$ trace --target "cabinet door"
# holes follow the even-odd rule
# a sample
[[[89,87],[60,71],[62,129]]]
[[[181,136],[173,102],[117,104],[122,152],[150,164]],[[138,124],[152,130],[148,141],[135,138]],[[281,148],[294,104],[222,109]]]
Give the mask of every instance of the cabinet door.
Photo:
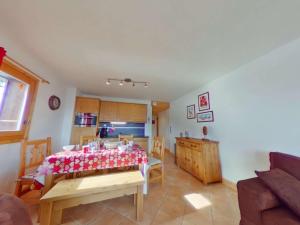
[[[117,113],[116,118],[117,116],[117,121],[124,122],[131,122],[130,120],[131,116],[131,113],[132,109],[131,104],[125,103],[117,103]]]
[[[117,117],[118,121],[131,122],[142,123],[146,123],[147,121],[147,106],[142,104],[121,103],[120,103],[118,103],[117,110]]]
[[[185,149],[185,169],[189,172],[193,171],[192,170],[192,149],[188,147],[183,148]]]
[[[72,131],[71,144],[76,145],[74,144],[79,144],[80,142],[80,137],[83,136],[91,136],[96,135],[96,130],[98,130],[94,127],[74,127],[74,125]]]
[[[146,123],[147,121],[147,105],[141,104],[132,104],[131,106],[131,110],[130,121],[135,122]]]
[[[203,180],[203,172],[204,174],[203,165],[203,152],[199,150],[192,150],[192,174],[196,177],[202,180]]]
[[[184,145],[179,142],[177,142],[176,149],[176,156],[177,164],[180,168],[184,168],[184,161],[185,157],[184,150]]]
[[[94,113],[98,114],[99,112],[99,106],[100,102],[99,99],[89,98],[81,97],[77,97],[76,100],[75,112],[88,113]]]
[[[102,101],[104,102],[101,102],[100,110],[100,114],[99,118],[101,122],[107,122],[118,121],[117,118],[117,103],[115,102],[108,102]]]

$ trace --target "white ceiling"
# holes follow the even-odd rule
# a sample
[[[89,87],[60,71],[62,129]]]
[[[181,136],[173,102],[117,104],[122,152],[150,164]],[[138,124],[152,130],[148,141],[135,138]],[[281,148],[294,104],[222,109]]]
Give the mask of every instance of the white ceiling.
[[[84,93],[109,96],[161,100],[172,100],[252,60],[284,44],[300,37],[300,0],[105,0],[1,0],[0,7],[0,27],[15,37],[19,43],[28,49],[37,57],[45,62],[61,76],[76,86]],[[106,86],[104,81],[108,78],[130,78],[143,81],[149,81],[152,85],[147,89],[140,87],[118,87],[118,85]]]

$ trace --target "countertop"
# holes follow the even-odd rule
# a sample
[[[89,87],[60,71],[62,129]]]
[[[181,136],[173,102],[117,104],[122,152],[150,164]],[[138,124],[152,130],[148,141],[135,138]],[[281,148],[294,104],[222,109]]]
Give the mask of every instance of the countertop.
[[[150,137],[146,136],[134,136],[134,138],[143,138],[147,139]],[[104,138],[105,139],[114,139],[119,137],[117,136],[112,136]]]

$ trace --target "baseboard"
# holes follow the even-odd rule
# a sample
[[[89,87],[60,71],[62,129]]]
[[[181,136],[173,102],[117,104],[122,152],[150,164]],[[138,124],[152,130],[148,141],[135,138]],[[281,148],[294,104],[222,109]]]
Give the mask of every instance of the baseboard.
[[[236,183],[233,182],[224,178],[223,177],[222,182],[223,184],[234,191],[237,192],[237,188]]]
[[[172,153],[170,149],[166,148],[165,147],[165,152],[170,153],[168,154],[173,154],[174,155],[173,151]]]

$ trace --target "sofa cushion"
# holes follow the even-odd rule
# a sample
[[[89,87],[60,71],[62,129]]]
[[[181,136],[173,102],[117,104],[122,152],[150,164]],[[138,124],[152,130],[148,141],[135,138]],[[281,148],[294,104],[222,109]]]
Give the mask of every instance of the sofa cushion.
[[[298,179],[299,181],[300,179],[300,157],[298,157],[282,153],[278,152],[272,152],[269,154],[270,160],[270,169],[274,169],[277,168],[282,170],[292,175]]]
[[[300,225],[300,219],[288,209],[283,207],[278,207],[280,208],[276,208],[264,211],[262,214],[262,220],[264,225]]]
[[[246,202],[250,208],[254,208],[260,211],[273,208],[280,206],[280,202],[278,198],[273,194],[269,188],[260,181],[260,179],[256,178],[250,178],[252,179],[242,180],[244,181],[239,181],[237,185],[239,194],[238,197],[241,203],[244,198],[244,202]],[[249,204],[256,204],[251,206]]]
[[[291,175],[280,169],[272,169],[272,170],[264,172],[257,172],[256,170],[256,173],[263,183],[267,185],[291,210],[299,216],[300,216],[300,181],[296,178]]]

